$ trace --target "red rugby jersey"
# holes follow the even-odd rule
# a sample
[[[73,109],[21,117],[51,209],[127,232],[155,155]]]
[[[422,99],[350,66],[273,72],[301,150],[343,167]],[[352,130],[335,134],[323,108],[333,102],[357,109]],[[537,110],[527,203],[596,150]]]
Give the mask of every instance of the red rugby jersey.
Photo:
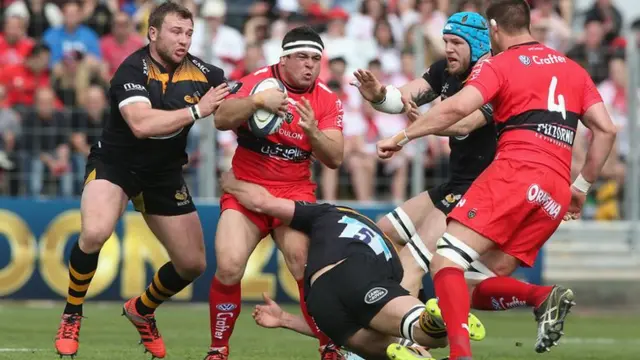
[[[505,158],[516,159],[549,166],[555,170],[569,182],[573,143],[578,122],[590,106],[602,101],[595,85],[585,69],[564,55],[537,42],[532,42],[514,46],[495,56],[480,62],[473,69],[467,84],[476,88],[482,93],[485,103],[491,102],[494,110],[494,118],[499,134],[499,138],[496,159]]]
[[[294,104],[304,96],[311,104],[320,130],[336,129],[342,131],[343,112],[342,105],[336,94],[329,90],[325,84],[318,80],[306,91],[301,91],[288,87],[282,79],[277,65],[272,65],[261,69],[240,79],[242,86],[236,94],[230,95],[227,99],[247,97],[258,82],[264,79],[272,77],[279,79],[287,88],[288,97],[290,102],[286,119],[276,133],[263,138],[258,138],[251,133],[246,122],[235,131],[238,136],[238,147],[233,157],[232,164],[234,174],[240,179],[263,185],[276,186],[306,183],[311,183],[311,173],[310,168],[312,157],[311,143],[302,129],[298,124],[300,117]]]

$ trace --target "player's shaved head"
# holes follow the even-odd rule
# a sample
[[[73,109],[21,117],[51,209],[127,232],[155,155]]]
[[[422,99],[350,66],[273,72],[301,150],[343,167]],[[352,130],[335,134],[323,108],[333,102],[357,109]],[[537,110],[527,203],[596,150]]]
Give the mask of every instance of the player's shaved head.
[[[518,34],[524,32],[529,32],[530,26],[530,8],[528,4],[525,0],[493,0],[486,11],[486,17],[491,23],[494,19],[498,27],[502,29],[505,33],[512,34]]]

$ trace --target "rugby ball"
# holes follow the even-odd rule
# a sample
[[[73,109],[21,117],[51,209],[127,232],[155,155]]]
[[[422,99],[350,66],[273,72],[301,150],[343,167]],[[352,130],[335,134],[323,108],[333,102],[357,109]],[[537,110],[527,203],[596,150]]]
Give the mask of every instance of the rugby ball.
[[[284,119],[271,112],[262,109],[258,109],[251,117],[248,123],[250,131],[257,137],[265,137],[276,132],[281,126]],[[266,78],[257,83],[251,91],[251,95],[273,88],[279,88],[286,94],[286,88],[282,82],[275,78]]]

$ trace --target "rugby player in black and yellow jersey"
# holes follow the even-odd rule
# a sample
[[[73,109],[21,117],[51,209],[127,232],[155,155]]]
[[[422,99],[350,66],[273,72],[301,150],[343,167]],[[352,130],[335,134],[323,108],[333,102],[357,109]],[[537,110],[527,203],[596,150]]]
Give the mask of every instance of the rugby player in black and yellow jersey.
[[[309,237],[309,244],[304,275],[305,297],[307,308],[320,330],[330,338],[338,347],[345,347],[367,359],[385,359],[388,345],[399,343],[414,343],[430,348],[446,347],[444,339],[446,329],[435,300],[426,306],[401,286],[404,271],[397,253],[391,241],[372,220],[350,208],[327,204],[311,203],[276,197],[262,186],[237,179],[231,171],[222,175],[221,186],[225,192],[233,195],[243,206],[252,211],[277,218],[285,224]],[[305,321],[301,318],[295,322],[299,325],[290,328],[304,334],[313,334]],[[472,338],[482,325],[476,317],[470,316],[468,325]],[[404,350],[420,355],[421,359],[434,360],[422,347],[411,347]],[[261,322],[256,318],[259,325],[270,327]]]
[[[221,69],[206,63],[188,53],[193,31],[193,16],[187,8],[167,1],[156,8],[149,16],[149,45],[130,55],[120,66],[113,77],[110,90],[111,116],[106,122],[99,142],[93,146],[87,163],[85,184],[81,202],[82,225],[79,240],[72,250],[69,265],[70,280],[67,301],[55,342],[56,349],[60,355],[75,355],[78,349],[82,306],[92,278],[96,271],[100,249],[112,233],[129,200],[143,216],[150,229],[165,247],[171,260],[159,269],[148,288],[141,295],[125,302],[123,313],[137,329],[145,347],[154,357],[163,358],[167,352],[157,327],[153,312],[161,303],[186,287],[205,270],[206,264],[204,241],[200,221],[182,174],[182,167],[187,161],[185,150],[188,132],[196,120],[210,116],[230,92]]]

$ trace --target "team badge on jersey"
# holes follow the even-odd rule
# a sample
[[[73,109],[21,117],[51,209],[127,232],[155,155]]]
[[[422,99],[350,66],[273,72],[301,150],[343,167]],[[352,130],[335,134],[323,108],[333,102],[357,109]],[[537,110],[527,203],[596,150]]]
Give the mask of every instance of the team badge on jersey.
[[[520,55],[519,58],[519,60],[523,65],[528,66],[532,63],[531,58],[528,56],[524,55]]]

